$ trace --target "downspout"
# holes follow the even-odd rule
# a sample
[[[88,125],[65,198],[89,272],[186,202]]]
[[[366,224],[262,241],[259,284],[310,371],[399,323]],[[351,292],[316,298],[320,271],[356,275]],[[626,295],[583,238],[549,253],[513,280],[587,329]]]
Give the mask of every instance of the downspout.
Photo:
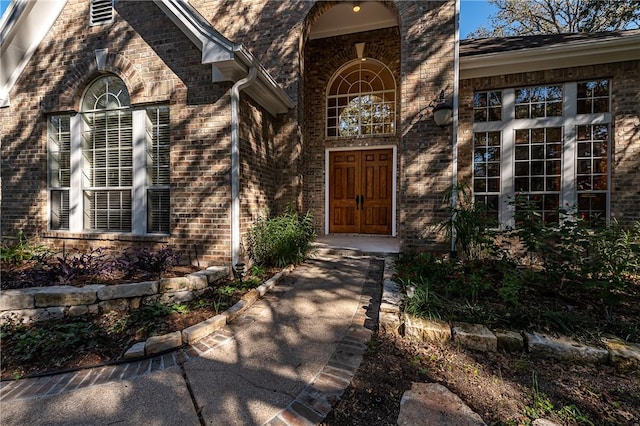
[[[240,262],[240,167],[240,158],[239,156],[240,146],[239,115],[240,105],[240,91],[251,85],[256,80],[257,72],[257,66],[252,64],[246,77],[238,81],[232,86],[231,93],[231,262],[232,269]]]
[[[456,211],[457,201],[458,195],[457,191],[458,169],[458,148],[457,140],[458,136],[459,100],[459,85],[460,65],[459,61],[460,45],[459,23],[460,11],[460,0],[455,0],[455,9],[454,24],[455,28],[454,43],[454,73],[453,96],[453,120],[452,143],[452,190],[451,197],[452,221],[451,244],[451,256],[454,257],[457,255],[456,250],[456,243],[457,237],[455,229]]]

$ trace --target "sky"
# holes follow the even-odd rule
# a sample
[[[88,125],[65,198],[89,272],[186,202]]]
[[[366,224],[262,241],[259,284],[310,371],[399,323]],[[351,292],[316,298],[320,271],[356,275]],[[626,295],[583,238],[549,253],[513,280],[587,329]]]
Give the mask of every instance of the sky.
[[[460,9],[461,7],[460,20],[460,37],[465,38],[473,31],[483,24],[487,23],[490,15],[495,13],[495,9],[485,0],[461,0]],[[10,2],[10,0],[0,0],[0,14],[4,13]]]

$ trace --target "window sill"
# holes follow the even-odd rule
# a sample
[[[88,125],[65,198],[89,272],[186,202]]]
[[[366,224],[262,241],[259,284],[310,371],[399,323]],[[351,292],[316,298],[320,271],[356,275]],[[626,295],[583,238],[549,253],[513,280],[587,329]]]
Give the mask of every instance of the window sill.
[[[60,231],[46,231],[41,234],[43,239],[62,239],[111,241],[144,242],[169,243],[170,235],[136,235],[125,233],[79,233]]]

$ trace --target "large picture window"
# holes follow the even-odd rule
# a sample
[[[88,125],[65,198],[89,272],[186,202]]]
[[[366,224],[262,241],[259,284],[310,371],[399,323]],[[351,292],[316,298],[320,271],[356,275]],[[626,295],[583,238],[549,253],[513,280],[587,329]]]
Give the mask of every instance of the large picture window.
[[[358,59],[349,63],[338,70],[332,78],[327,91],[327,125],[326,129],[327,137],[374,135],[395,134],[395,117],[396,89],[395,80],[389,68],[380,62],[372,59],[362,60]]]
[[[123,81],[111,74],[95,80],[86,90],[82,100],[80,113],[75,115],[55,115],[50,117],[48,127],[50,210],[50,229],[55,230],[68,230],[76,232],[130,232],[135,234],[158,233],[169,234],[169,111],[167,106],[156,106],[140,109],[132,108],[127,89]]]
[[[533,207],[541,221],[548,223],[559,222],[559,207],[575,210],[583,219],[593,222],[608,220],[610,147],[610,83],[607,79],[582,82],[478,92],[474,93],[473,186],[475,199],[488,205],[496,205],[497,215],[505,226],[514,226],[514,201],[517,196],[529,201],[529,208]]]

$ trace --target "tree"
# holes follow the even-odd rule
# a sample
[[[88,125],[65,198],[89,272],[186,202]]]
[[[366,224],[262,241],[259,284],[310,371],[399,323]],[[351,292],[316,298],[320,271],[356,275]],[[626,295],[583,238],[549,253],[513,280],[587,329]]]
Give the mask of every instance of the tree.
[[[491,17],[489,28],[483,26],[468,36],[472,38],[497,37],[508,36],[544,34],[611,31],[618,30],[640,28],[640,0],[489,0],[498,10],[497,14]]]

